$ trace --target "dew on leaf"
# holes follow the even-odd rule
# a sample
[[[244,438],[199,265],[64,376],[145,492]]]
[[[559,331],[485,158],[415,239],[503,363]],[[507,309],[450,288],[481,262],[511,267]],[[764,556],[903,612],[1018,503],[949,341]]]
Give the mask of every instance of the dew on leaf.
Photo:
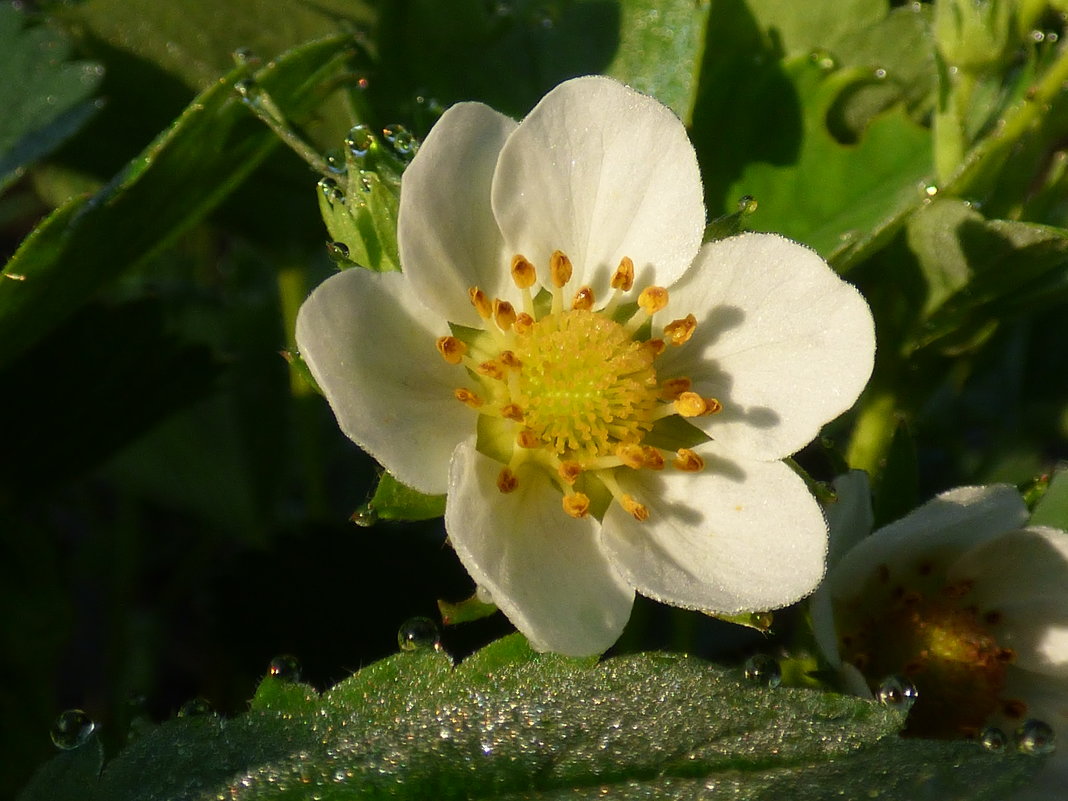
[[[194,698],[182,704],[178,711],[178,717],[194,717],[210,715],[214,712],[209,702],[203,698]]]
[[[69,709],[59,715],[50,732],[52,741],[55,746],[63,750],[73,750],[86,743],[96,728],[96,723],[81,709]]]
[[[877,699],[885,706],[899,709],[906,712],[913,706],[918,697],[918,692],[915,686],[906,679],[900,676],[894,675],[886,678],[881,682],[876,692]]]
[[[1000,752],[1004,750],[1008,742],[1007,736],[1003,730],[997,727],[992,726],[984,729],[979,736],[979,744],[986,750],[993,752]]]
[[[345,145],[353,156],[360,157],[366,156],[374,146],[376,141],[376,137],[369,127],[363,124],[359,124],[351,128],[345,140]]]
[[[406,157],[413,155],[416,148],[416,141],[414,135],[406,129],[403,125],[397,124],[392,124],[383,128],[383,135],[385,139],[392,147],[397,154]]]
[[[290,654],[283,654],[275,657],[270,661],[268,668],[269,675],[281,681],[288,682],[296,682],[300,681],[301,673],[301,665],[299,660],[294,656]]]
[[[1023,753],[1038,755],[1051,753],[1055,748],[1055,735],[1051,727],[1043,721],[1034,719],[1028,719],[1015,731],[1015,739],[1017,750]]]
[[[440,634],[437,626],[434,621],[426,617],[413,617],[402,624],[398,631],[398,645],[402,651],[413,651],[440,647]]]
[[[770,688],[778,687],[782,680],[782,671],[778,662],[768,654],[759,653],[751,656],[746,660],[744,667],[744,676],[748,681]]]

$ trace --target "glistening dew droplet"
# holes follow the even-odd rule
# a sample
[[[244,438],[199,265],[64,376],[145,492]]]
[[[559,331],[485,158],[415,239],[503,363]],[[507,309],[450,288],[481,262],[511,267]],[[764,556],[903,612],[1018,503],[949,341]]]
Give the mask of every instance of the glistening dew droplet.
[[[999,728],[991,726],[984,729],[980,734],[978,740],[981,746],[986,750],[994,752],[1000,752],[1004,750],[1008,742],[1008,738],[1004,731]]]
[[[376,142],[376,138],[374,134],[368,126],[359,124],[350,129],[345,141],[346,146],[353,156],[360,157],[365,156],[374,146]]]
[[[1051,727],[1041,720],[1029,719],[1022,724],[1015,732],[1015,740],[1018,752],[1036,755],[1048,754],[1055,750],[1055,735]]]
[[[288,682],[299,682],[301,675],[301,665],[299,660],[294,656],[290,654],[283,654],[275,657],[270,661],[268,668],[268,674],[273,677],[281,681]]]
[[[896,675],[888,677],[881,682],[876,692],[877,699],[885,706],[896,708],[906,712],[912,707],[918,697],[918,692],[915,686],[905,678]]]
[[[50,732],[52,741],[55,746],[63,750],[71,750],[79,747],[88,741],[97,726],[84,710],[76,709],[69,709],[59,715]]]
[[[403,125],[397,124],[392,124],[383,128],[383,137],[392,147],[397,154],[406,157],[413,156],[416,149],[416,138]]]
[[[410,651],[426,649],[436,649],[440,647],[440,635],[437,625],[428,617],[413,617],[402,624],[398,631],[397,639],[399,648],[404,651]]]
[[[178,709],[178,717],[196,717],[210,715],[214,712],[210,704],[207,700],[197,697],[186,702]]]
[[[349,520],[358,526],[368,528],[374,526],[378,521],[379,517],[377,512],[370,502],[368,502],[354,511],[350,516]]]
[[[779,663],[770,655],[759,653],[751,656],[746,660],[744,667],[744,676],[748,681],[771,688],[779,687],[782,680],[782,672]]]

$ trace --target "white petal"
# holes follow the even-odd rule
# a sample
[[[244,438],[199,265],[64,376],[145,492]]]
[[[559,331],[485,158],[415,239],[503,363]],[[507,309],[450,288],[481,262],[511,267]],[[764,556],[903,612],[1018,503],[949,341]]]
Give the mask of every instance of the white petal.
[[[501,147],[518,123],[480,103],[463,103],[450,107],[436,123],[413,160],[403,174],[398,217],[398,246],[402,266],[420,300],[451,321],[468,325],[479,325],[479,319],[468,299],[468,288],[477,285],[491,297],[497,297],[510,287],[509,259],[490,206],[490,185]]]
[[[602,530],[603,546],[631,584],[642,594],[673,605],[716,613],[734,613],[783,607],[813,592],[823,575],[828,535],[822,511],[802,480],[783,463],[731,461],[712,443],[694,449],[705,459],[705,470],[694,473],[675,471],[617,471],[621,487],[650,509],[649,519],[639,523],[616,502],[605,513]]]
[[[476,451],[473,439],[460,444],[453,459],[445,519],[447,534],[462,563],[479,586],[486,588],[497,605],[538,650],[549,650],[572,656],[600,654],[615,642],[628,620],[634,593],[603,555],[596,542],[597,522],[591,518],[575,519],[563,513],[560,494],[542,469],[532,465],[518,468],[519,488],[504,495],[495,486],[502,465]]]
[[[423,492],[438,494],[446,491],[449,460],[457,443],[475,429],[476,413],[454,399],[453,390],[464,382],[465,375],[459,367],[449,365],[436,353],[436,337],[448,332],[447,325],[417,302],[404,276],[398,273],[381,274],[353,267],[325,280],[300,307],[296,325],[297,348],[326,396],[343,432],[386,467],[398,480]]]
[[[1047,527],[1034,527],[1005,533],[983,543],[963,554],[950,568],[948,576],[951,581],[970,579],[974,581],[974,598],[982,612],[998,611],[1002,620],[995,630],[999,645],[1013,648],[1017,653],[1016,665],[1024,669],[1068,679],[1068,533]]]
[[[835,597],[845,597],[862,590],[864,584],[877,570],[880,565],[886,565],[894,576],[913,570],[920,561],[933,562],[944,570],[965,551],[984,541],[1020,526],[1027,518],[1027,510],[1018,492],[1008,484],[958,488],[945,492],[924,504],[900,520],[881,529],[855,546],[832,568],[828,580]]]
[[[510,249],[528,257],[544,276],[550,254],[559,248],[571,258],[575,271],[571,287],[590,284],[597,297],[605,297],[610,277],[624,255],[633,259],[639,286],[655,281],[662,285],[670,284],[689,266],[699,248],[706,220],[698,162],[683,125],[666,106],[613,80],[595,76],[566,81],[547,94],[503,147],[493,185],[493,208]]]
[[[875,346],[873,320],[867,304],[855,288],[840,279],[816,253],[782,237],[766,234],[744,234],[704,245],[692,269],[671,290],[664,322],[694,313],[698,326],[692,340],[677,348],[669,348],[658,363],[658,373],[666,377],[684,375],[694,379],[697,390],[720,400],[724,406],[722,413],[690,421],[734,452],[745,457],[772,460],[794,453],[818,435],[821,426],[852,406],[871,374]]]

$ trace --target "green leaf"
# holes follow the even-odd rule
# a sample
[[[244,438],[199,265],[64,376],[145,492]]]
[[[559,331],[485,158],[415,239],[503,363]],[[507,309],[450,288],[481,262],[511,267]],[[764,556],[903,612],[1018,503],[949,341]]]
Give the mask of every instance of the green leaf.
[[[1044,494],[1034,509],[1029,521],[1029,525],[1041,525],[1054,527],[1068,531],[1068,468],[1061,467],[1054,473]]]
[[[29,783],[18,796],[17,801],[50,801],[63,798],[74,799],[88,787],[93,787],[98,780],[104,760],[103,748],[98,735],[94,734],[79,748],[62,752],[39,768]]]
[[[138,740],[109,764],[99,783],[82,786],[79,795],[54,795],[56,801],[94,799],[151,801],[176,798],[293,799],[439,799],[520,798],[561,799],[717,798],[806,801],[869,797],[906,801],[999,798],[1034,774],[1043,761],[1025,755],[989,754],[973,743],[899,739],[902,715],[871,701],[804,689],[769,689],[742,681],[738,674],[686,656],[657,653],[615,658],[599,664],[533,652],[516,634],[485,649],[454,668],[448,656],[432,649],[403,653],[371,665],[317,698],[303,687],[287,690],[268,677],[249,713],[229,721],[210,716],[172,720]]]
[[[20,353],[112,279],[164,249],[232,192],[277,145],[276,137],[244,108],[233,87],[246,76],[246,69],[237,69],[208,89],[189,106],[181,117],[106,187],[91,198],[77,198],[54,212],[24,241],[3,272],[20,280],[0,280],[0,364]],[[302,120],[318,106],[345,64],[350,44],[348,37],[338,37],[302,46],[257,72],[254,79],[292,119]]]
[[[0,193],[16,179],[29,164],[46,155],[77,131],[98,108],[86,100],[96,91],[102,76],[102,68],[93,62],[68,62],[69,44],[61,37],[44,26],[23,26],[26,16],[10,4],[3,4],[0,10],[0,100]]]
[[[383,472],[373,495],[367,506],[367,510],[377,519],[399,521],[414,521],[431,519],[443,516],[445,509],[445,495],[426,495],[400,482],[387,472]]]

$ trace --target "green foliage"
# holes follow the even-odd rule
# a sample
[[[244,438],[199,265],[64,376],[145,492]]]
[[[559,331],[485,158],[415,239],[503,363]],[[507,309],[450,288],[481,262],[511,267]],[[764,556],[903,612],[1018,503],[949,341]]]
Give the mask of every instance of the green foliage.
[[[690,657],[660,653],[615,658],[599,664],[534,653],[517,634],[484,649],[454,668],[448,656],[432,649],[400,654],[373,664],[318,697],[311,688],[268,677],[261,684],[249,712],[230,721],[212,716],[177,718],[136,740],[108,765],[98,782],[85,781],[72,796],[60,790],[52,799],[160,799],[229,797],[249,800],[265,798],[501,798],[516,795],[541,798],[650,798],[820,799],[874,797],[906,801],[998,798],[1035,772],[1041,761],[1027,756],[990,754],[973,743],[930,742],[898,738],[902,715],[870,701],[803,689],[769,689],[741,681],[737,674]],[[36,783],[21,798],[34,798]],[[52,780],[58,768],[46,767]]]

